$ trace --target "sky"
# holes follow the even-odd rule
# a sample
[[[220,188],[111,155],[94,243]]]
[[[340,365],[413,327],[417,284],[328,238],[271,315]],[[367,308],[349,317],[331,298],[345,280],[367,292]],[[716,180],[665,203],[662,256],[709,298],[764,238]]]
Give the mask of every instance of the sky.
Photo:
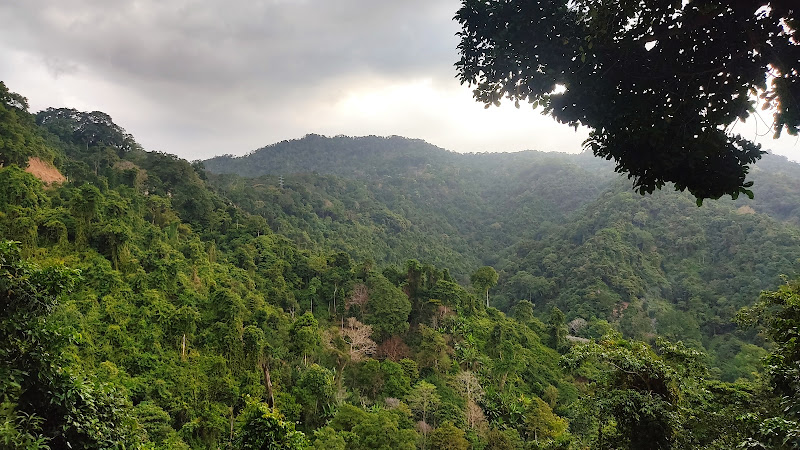
[[[172,153],[192,161],[222,154],[242,155],[263,146],[312,133],[327,135],[397,135],[422,139],[446,149],[461,152],[540,150],[578,153],[589,131],[561,125],[526,106],[516,109],[509,103],[487,109],[473,100],[470,87],[460,85],[456,77],[458,23],[452,20],[460,1],[456,0],[4,0],[0,2],[0,78],[10,89],[28,98],[32,112],[54,106],[106,112],[148,150]],[[771,139],[759,138],[765,148],[800,161],[800,144],[796,138]],[[771,135],[765,122],[756,117],[734,129],[746,137]]]

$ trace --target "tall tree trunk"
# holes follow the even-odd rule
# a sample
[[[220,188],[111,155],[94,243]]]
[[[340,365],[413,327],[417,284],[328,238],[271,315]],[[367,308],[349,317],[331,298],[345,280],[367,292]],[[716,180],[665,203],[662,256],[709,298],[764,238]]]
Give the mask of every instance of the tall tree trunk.
[[[230,434],[229,447],[232,448],[233,443],[232,445],[234,434],[234,407],[230,405]]]
[[[335,319],[336,309],[336,296],[338,289],[338,283],[335,283],[334,291],[333,296],[333,311],[334,317]]]
[[[270,408],[274,408],[275,404],[273,388],[268,361],[262,361],[261,366],[264,376],[264,385],[267,390],[268,398],[269,403],[268,404]]]

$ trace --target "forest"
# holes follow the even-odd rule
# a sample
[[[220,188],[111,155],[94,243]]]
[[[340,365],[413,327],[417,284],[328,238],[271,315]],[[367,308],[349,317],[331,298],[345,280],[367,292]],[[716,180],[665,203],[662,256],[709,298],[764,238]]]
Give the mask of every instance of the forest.
[[[798,448],[800,443],[797,329],[800,318],[800,265],[800,166],[768,153],[751,169],[754,199],[707,200],[700,208],[689,194],[665,188],[642,196],[607,162],[589,156],[536,152],[459,154],[407,137],[308,136],[267,146],[242,157],[225,156],[190,162],[166,153],[148,151],[105,113],[56,108],[30,113],[25,97],[0,82],[0,449],[221,449],[535,449]]]

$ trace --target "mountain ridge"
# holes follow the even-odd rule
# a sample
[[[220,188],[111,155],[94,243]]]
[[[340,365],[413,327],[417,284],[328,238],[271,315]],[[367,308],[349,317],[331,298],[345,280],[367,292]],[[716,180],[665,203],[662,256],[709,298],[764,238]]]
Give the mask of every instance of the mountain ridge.
[[[406,448],[425,447],[432,436],[455,436],[459,448],[589,448],[601,437],[611,442],[623,432],[613,424],[644,413],[643,430],[655,423],[680,430],[676,447],[730,448],[759,433],[755,426],[783,409],[760,376],[767,343],[757,329],[741,329],[732,320],[740,308],[752,305],[760,291],[783,284],[779,274],[797,275],[800,229],[794,225],[796,197],[708,201],[699,209],[688,194],[666,190],[641,197],[603,161],[584,155],[566,159],[540,153],[452,155],[403,138],[371,142],[400,142],[409,152],[330,151],[348,157],[323,159],[310,146],[295,165],[305,171],[304,160],[335,173],[284,172],[252,178],[214,174],[173,155],[145,151],[104,113],[49,108],[34,117],[19,107],[0,103],[0,136],[16,126],[32,145],[12,144],[0,174],[0,279],[7,307],[0,309],[0,330],[13,337],[0,341],[0,388],[0,441],[22,448],[120,448],[243,448],[243,440],[253,438],[297,441],[292,448],[359,448],[389,438]],[[54,163],[69,179],[51,190],[19,167],[34,154]],[[774,172],[768,165],[752,171],[776,192],[793,193],[793,166]],[[586,414],[608,400],[627,405],[620,414],[602,412]],[[659,403],[626,403],[642,395]]]

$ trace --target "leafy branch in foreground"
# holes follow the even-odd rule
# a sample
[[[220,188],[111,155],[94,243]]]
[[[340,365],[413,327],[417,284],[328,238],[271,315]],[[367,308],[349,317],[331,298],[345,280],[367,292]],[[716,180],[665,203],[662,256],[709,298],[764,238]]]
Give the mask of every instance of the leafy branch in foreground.
[[[459,50],[461,57],[456,65],[461,82],[475,86],[474,97],[487,106],[499,105],[504,96],[518,105],[525,100],[563,124],[588,126],[592,131],[584,146],[596,155],[616,162],[616,171],[629,174],[638,193],[650,193],[673,181],[677,190],[687,189],[699,200],[744,194],[752,197],[751,182],[745,180],[750,166],[761,156],[760,146],[730,132],[736,122],[747,118],[754,112],[755,94],[761,93],[764,108],[774,108],[773,129],[777,138],[784,130],[795,136],[800,130],[800,46],[798,42],[798,8],[790,1],[701,2],[560,0],[556,1],[464,0],[455,18],[461,25]]]

